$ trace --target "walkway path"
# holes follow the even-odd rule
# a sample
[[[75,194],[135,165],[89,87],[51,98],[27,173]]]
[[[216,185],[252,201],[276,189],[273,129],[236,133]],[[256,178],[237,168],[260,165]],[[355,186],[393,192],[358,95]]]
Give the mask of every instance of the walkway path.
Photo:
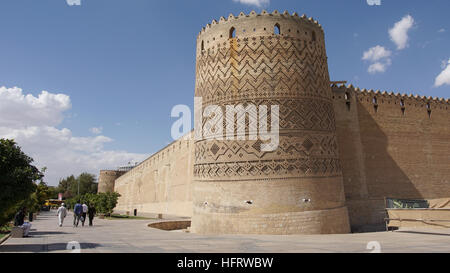
[[[268,252],[272,253],[303,252],[371,252],[367,248],[367,244],[372,241],[378,241],[382,252],[450,252],[450,230],[446,229],[387,232],[358,234],[334,235],[258,236],[241,235],[219,236],[205,236],[181,232],[165,231],[148,228],[147,224],[157,220],[107,220],[95,219],[93,228],[88,226],[75,228],[72,227],[73,215],[69,214],[63,227],[58,227],[55,211],[41,213],[33,223],[31,238],[10,238],[0,246],[0,252],[72,252],[66,249],[69,242],[75,241],[80,243],[82,253],[88,252],[121,253],[182,252],[195,253],[199,252],[206,253],[210,252],[221,253],[225,252],[238,253],[259,253]]]

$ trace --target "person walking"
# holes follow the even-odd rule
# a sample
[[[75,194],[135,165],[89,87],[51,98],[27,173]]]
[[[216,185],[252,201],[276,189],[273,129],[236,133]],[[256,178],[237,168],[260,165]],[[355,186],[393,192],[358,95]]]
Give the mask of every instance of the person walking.
[[[82,221],[82,226],[84,226],[84,222],[85,223],[88,210],[88,206],[84,203],[83,202],[82,209],[83,211],[82,212],[81,223]]]
[[[93,226],[93,220],[96,213],[96,211],[95,207],[91,204],[89,204],[88,212],[89,220],[89,226]]]
[[[67,208],[66,210],[65,205],[63,202],[59,208],[58,207],[57,214],[59,223],[59,227],[62,227],[64,220],[64,219],[67,215]]]
[[[80,205],[80,200],[78,200],[74,207],[74,220],[73,225],[74,227],[78,227],[79,221],[81,217],[83,210],[81,203]]]

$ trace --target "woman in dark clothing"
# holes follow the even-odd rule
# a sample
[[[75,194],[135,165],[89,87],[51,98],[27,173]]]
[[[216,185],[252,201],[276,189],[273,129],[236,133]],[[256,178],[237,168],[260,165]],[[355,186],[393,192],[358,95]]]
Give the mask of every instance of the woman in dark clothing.
[[[23,235],[24,237],[28,237],[29,232],[31,228],[31,224],[28,222],[26,222],[24,221],[26,213],[26,210],[23,206],[16,214],[14,218],[14,226],[19,227],[23,229]]]
[[[16,214],[14,220],[14,226],[22,226],[24,224],[25,214],[25,208],[20,208],[20,209]]]
[[[88,207],[88,212],[89,222],[89,226],[92,226],[93,224],[93,220],[96,213],[95,207],[91,204],[89,204]]]

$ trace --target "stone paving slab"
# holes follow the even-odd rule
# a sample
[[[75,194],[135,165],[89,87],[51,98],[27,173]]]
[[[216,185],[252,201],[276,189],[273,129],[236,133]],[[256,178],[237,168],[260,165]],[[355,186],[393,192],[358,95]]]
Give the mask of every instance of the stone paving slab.
[[[208,236],[179,232],[164,231],[147,227],[148,224],[159,220],[118,220],[94,219],[94,227],[72,227],[73,217],[70,213],[66,219],[63,227],[58,227],[56,212],[42,212],[33,223],[29,238],[10,238],[0,245],[0,252],[33,253],[39,252],[60,253],[68,253],[74,250],[67,250],[67,244],[74,241],[80,244],[82,253],[368,253],[367,244],[372,241],[378,241],[381,247],[381,252],[404,253],[433,253],[437,252],[450,253],[450,229],[438,229],[402,230],[394,232],[386,232],[355,234],[327,235],[295,235],[291,236],[265,235],[234,235]]]

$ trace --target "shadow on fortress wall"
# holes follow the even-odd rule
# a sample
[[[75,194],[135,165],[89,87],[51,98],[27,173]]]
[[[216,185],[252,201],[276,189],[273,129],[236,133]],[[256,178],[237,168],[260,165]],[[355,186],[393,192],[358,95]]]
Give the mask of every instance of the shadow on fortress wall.
[[[374,118],[375,112],[369,113],[367,109],[357,100],[358,113],[362,148],[363,165],[365,168],[365,173],[367,189],[366,194],[358,194],[356,195],[352,192],[347,192],[346,186],[348,186],[345,175],[345,169],[343,170],[344,176],[344,188],[346,192],[347,205],[349,209],[350,219],[352,232],[365,232],[386,231],[384,219],[386,217],[385,208],[385,198],[405,198],[418,199],[423,197],[410,179],[388,152],[388,137],[379,126]],[[359,181],[360,185],[358,185],[363,187],[363,181]],[[401,149],[405,147],[397,147]]]

